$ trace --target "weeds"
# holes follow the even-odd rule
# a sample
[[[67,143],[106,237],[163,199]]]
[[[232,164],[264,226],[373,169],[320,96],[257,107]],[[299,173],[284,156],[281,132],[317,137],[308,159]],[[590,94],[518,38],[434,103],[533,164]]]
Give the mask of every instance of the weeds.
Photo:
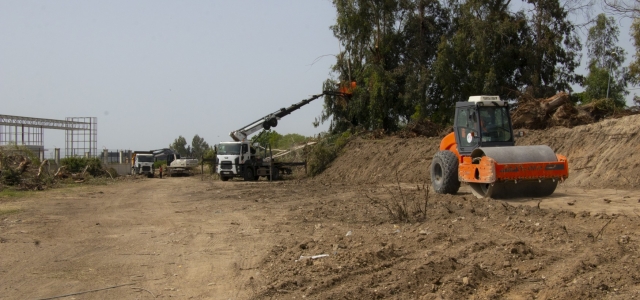
[[[311,177],[319,174],[324,171],[337,156],[347,143],[351,137],[351,132],[347,131],[344,133],[327,137],[316,143],[308,154],[308,172]]]
[[[393,222],[419,222],[427,219],[427,210],[429,202],[429,185],[423,184],[422,189],[424,194],[421,198],[419,195],[411,193],[403,193],[398,177],[397,170],[396,173],[396,182],[398,191],[397,195],[388,188],[386,186],[385,188],[392,198],[385,200],[372,197],[366,194],[365,195],[371,202],[374,206],[381,207],[385,210]],[[416,190],[421,191],[420,186],[418,186]]]

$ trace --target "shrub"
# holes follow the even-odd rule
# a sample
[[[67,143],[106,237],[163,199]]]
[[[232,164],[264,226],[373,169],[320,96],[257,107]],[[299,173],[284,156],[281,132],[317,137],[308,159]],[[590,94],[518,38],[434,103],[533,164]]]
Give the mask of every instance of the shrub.
[[[325,170],[333,160],[337,157],[339,153],[347,143],[351,137],[350,131],[346,131],[341,134],[330,136],[320,141],[313,147],[308,155],[308,171],[310,176],[316,176]]]
[[[78,173],[83,172],[86,167],[88,173],[93,176],[98,176],[103,174],[102,164],[99,158],[87,158],[74,156],[72,157],[68,157],[61,159],[61,165],[65,166],[69,172],[74,173]]]

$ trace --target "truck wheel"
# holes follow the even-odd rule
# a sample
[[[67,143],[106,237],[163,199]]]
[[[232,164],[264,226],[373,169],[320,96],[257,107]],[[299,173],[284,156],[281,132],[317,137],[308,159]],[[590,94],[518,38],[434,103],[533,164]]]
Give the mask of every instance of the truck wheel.
[[[437,152],[433,159],[430,170],[432,185],[436,193],[443,194],[456,194],[460,187],[460,182],[458,179],[458,158],[453,152],[446,150]]]
[[[247,181],[253,181],[254,179],[254,173],[252,168],[246,168],[245,171],[244,176],[244,180]]]
[[[227,181],[231,178],[225,176],[220,176],[221,181]]]

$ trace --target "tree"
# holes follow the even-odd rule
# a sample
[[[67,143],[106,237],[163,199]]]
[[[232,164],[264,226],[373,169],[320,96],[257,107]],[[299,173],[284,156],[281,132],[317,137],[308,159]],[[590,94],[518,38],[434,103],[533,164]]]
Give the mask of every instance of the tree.
[[[523,47],[523,37],[526,33],[526,22],[523,13],[511,14],[508,10],[509,1],[497,0],[469,0],[454,8],[454,32],[452,37],[447,39],[443,37],[438,46],[438,55],[434,66],[435,70],[437,83],[441,86],[443,99],[440,103],[440,108],[449,121],[453,116],[453,110],[457,101],[466,101],[470,95],[499,95],[507,100],[515,98],[513,91],[517,91],[519,84],[516,77],[518,68],[525,63],[520,55]]]
[[[186,139],[182,136],[181,135],[176,139],[175,139],[173,143],[169,146],[172,150],[185,157],[190,155],[190,146],[188,150],[187,148],[187,144]]]
[[[252,143],[258,143],[261,145],[265,147],[269,145],[273,148],[277,148],[280,140],[282,136],[274,130],[265,131],[267,130],[260,132],[260,134],[256,135],[251,138]]]
[[[618,41],[619,30],[612,16],[607,18],[605,14],[601,14],[597,16],[595,24],[590,28],[586,45],[588,49],[589,63],[589,73],[584,83],[586,87],[585,92],[585,102],[606,98],[608,93],[609,98],[614,100],[616,107],[625,107],[625,102],[624,96],[629,93],[626,90],[626,77],[627,69],[620,67],[625,58],[626,53],[624,49],[616,45]]]
[[[640,0],[604,0],[605,8],[611,12],[619,15],[636,18],[636,17],[640,16]]]
[[[207,152],[210,148],[210,147],[206,141],[198,135],[197,134],[193,137],[191,145],[191,155],[196,158],[202,158],[206,151]]]
[[[554,95],[559,91],[571,91],[571,84],[580,82],[584,79],[574,71],[579,65],[581,45],[574,26],[568,18],[568,13],[558,0],[525,0],[534,8],[527,15],[527,26],[526,41],[521,49],[521,56],[526,60],[517,75],[525,93],[536,98],[547,97]]]
[[[634,43],[635,48],[636,48],[635,52],[634,59],[630,64],[629,69],[629,78],[631,83],[635,85],[640,84],[640,18],[635,18],[631,26],[631,33]]]
[[[406,121],[413,116],[422,117],[429,115],[430,95],[435,94],[431,67],[435,59],[436,51],[433,45],[440,41],[441,35],[447,31],[449,20],[447,13],[438,0],[393,0],[379,1],[357,0],[333,0],[337,13],[336,24],[331,27],[343,50],[336,56],[337,60],[332,69],[337,79],[325,81],[324,90],[338,90],[340,82],[358,81],[358,87],[348,101],[339,97],[325,96],[325,109],[321,116],[321,122],[331,119],[330,131],[339,132],[353,126],[358,126],[369,129],[397,130],[399,122]]]

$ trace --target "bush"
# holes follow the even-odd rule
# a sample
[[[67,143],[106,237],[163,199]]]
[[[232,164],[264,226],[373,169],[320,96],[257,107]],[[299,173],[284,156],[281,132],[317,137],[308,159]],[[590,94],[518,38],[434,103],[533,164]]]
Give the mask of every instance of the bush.
[[[61,165],[65,166],[69,172],[74,173],[78,173],[83,172],[86,167],[88,173],[93,176],[98,176],[104,173],[100,159],[96,158],[91,158],[79,157],[75,156],[73,157],[68,157],[61,159]]]
[[[341,134],[330,136],[320,141],[313,147],[308,156],[308,171],[310,176],[316,176],[325,170],[333,160],[337,157],[339,153],[347,143],[351,137],[350,131],[346,131]]]

